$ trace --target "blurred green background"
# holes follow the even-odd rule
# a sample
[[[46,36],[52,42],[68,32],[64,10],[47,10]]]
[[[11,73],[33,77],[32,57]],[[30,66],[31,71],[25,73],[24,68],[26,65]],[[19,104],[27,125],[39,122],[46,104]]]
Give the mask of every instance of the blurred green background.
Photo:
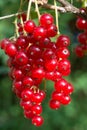
[[[66,14],[59,14],[59,24],[60,32],[63,34],[69,35],[71,40],[70,50],[71,54],[70,59],[72,67],[72,71],[70,76],[66,78],[66,79],[74,85],[74,92],[71,97],[72,97],[72,101],[70,105],[66,106],[62,106],[59,110],[55,111],[50,109],[48,106],[48,102],[50,98],[50,95],[53,89],[53,85],[49,80],[47,83],[47,96],[45,100],[42,105],[43,105],[43,114],[42,114],[45,120],[44,125],[38,128],[32,125],[30,120],[25,119],[23,115],[23,111],[21,107],[19,105],[19,101],[16,97],[14,93],[12,92],[11,87],[12,82],[8,76],[8,68],[6,64],[6,61],[7,57],[1,49],[0,52],[0,130],[87,130],[87,56],[80,58],[76,57],[75,53],[74,52],[74,48],[78,43],[76,39],[76,37],[79,32],[76,28],[75,26],[76,16],[72,14],[68,13]],[[0,16],[8,15],[9,14],[15,13],[19,10],[20,1],[16,0],[0,0]],[[9,18],[11,19],[0,20],[0,39],[12,37],[14,34],[14,26],[13,24],[14,18]],[[41,13],[45,12],[49,12],[50,13],[55,17],[55,15],[54,11],[44,9],[40,8]],[[36,21],[37,21],[36,13],[35,13],[33,8],[32,7],[31,13],[31,17]],[[83,3],[73,0],[73,4],[78,7],[81,7]],[[27,5],[23,6],[23,10],[27,10]],[[53,0],[49,0],[50,4]]]

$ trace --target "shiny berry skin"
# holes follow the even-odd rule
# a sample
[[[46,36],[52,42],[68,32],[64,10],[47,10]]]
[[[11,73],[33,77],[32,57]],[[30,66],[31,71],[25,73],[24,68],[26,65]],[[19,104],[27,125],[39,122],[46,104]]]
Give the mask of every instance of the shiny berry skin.
[[[23,81],[18,81],[14,80],[13,85],[13,91],[22,91],[24,88],[22,82]]]
[[[41,79],[45,77],[45,72],[43,68],[41,67],[37,68],[32,70],[32,77],[35,78]]]
[[[85,19],[84,19],[80,17],[79,17],[76,22],[76,24],[77,28],[82,30],[86,28],[87,27],[86,23],[87,24]]]
[[[35,39],[38,40],[45,38],[47,35],[46,29],[40,26],[38,27],[36,27],[33,33]]]
[[[34,93],[32,96],[32,102],[39,103],[41,103],[43,100],[43,96],[39,93]]]
[[[15,62],[16,60],[17,64],[22,65],[24,65],[28,63],[28,58],[26,54],[23,52],[21,51],[17,53],[15,57]]]
[[[38,115],[42,113],[42,106],[37,104],[33,105],[31,109],[34,114]]]
[[[44,51],[42,55],[44,60],[48,60],[54,58],[55,56],[55,54],[52,49],[48,49],[44,50]]]
[[[64,87],[63,86],[62,90],[65,95],[73,94],[72,93],[74,90],[73,86],[69,83]]]
[[[11,43],[9,44],[7,44],[5,50],[6,54],[11,57],[14,57],[16,55],[17,51],[17,49],[15,45]]]
[[[12,42],[10,40],[5,38],[6,39],[3,39],[0,43],[0,48],[5,50],[6,46]]]
[[[45,62],[45,68],[49,71],[54,71],[56,69],[57,65],[57,59],[51,59]]]
[[[54,78],[54,71],[47,71],[45,74],[45,78],[49,80],[53,80]]]
[[[43,90],[40,90],[39,93],[44,101],[44,98],[45,100],[46,94]]]
[[[70,45],[70,40],[68,36],[66,35],[61,35],[57,38],[56,45],[58,47],[66,47]]]
[[[58,71],[64,76],[66,76],[66,73],[69,69],[70,71],[71,66],[70,62],[68,61],[70,60],[64,59],[62,61],[61,59],[58,63]]]
[[[35,45],[31,45],[27,51],[28,56],[34,59],[36,59],[40,57],[41,56],[41,52],[42,52],[39,46]]]
[[[61,102],[63,105],[67,105],[70,104],[71,100],[70,96],[66,95],[65,94],[62,98]]]
[[[52,109],[56,109],[56,110],[60,108],[60,102],[56,100],[51,99],[49,103],[49,107]]]
[[[57,100],[57,101],[61,102],[63,95],[63,93],[59,93],[56,91],[55,90],[52,94],[52,98],[53,100]]]
[[[21,36],[17,38],[16,42],[16,46],[18,49],[25,48],[28,46],[27,37],[23,36]]]
[[[53,37],[57,35],[57,29],[56,25],[53,24],[51,25],[47,28],[47,36],[49,37]]]
[[[13,78],[17,80],[21,80],[23,78],[23,74],[21,70],[19,69],[14,69],[12,74]]]
[[[54,71],[54,74],[53,81],[56,81],[62,78],[62,74],[58,71],[56,71],[58,70]]]
[[[29,20],[25,22],[24,25],[24,30],[29,33],[33,33],[34,30],[36,26],[34,22],[32,21],[34,20]]]
[[[49,44],[51,41],[49,38],[46,37],[42,39],[39,41],[39,46],[42,48],[47,48]]]
[[[24,110],[29,111],[32,109],[33,103],[32,104],[31,100],[25,101],[21,100],[20,103],[20,105]]]
[[[65,47],[62,47],[58,49],[57,48],[56,55],[58,58],[67,58],[71,55],[70,54],[69,50]]]
[[[42,117],[40,116],[34,116],[32,119],[32,124],[38,127],[42,125],[44,121]]]
[[[77,38],[78,38],[78,41],[82,44],[86,45],[87,43],[87,34],[85,33],[80,33]]]
[[[57,92],[62,92],[62,89],[67,86],[67,81],[63,79],[58,80],[60,81],[55,82],[54,87]]]
[[[76,55],[81,58],[82,57],[84,56],[83,50],[81,46],[76,46],[75,51]]]
[[[45,27],[47,27],[52,24],[53,24],[54,20],[52,15],[48,14],[44,13],[46,14],[41,15],[40,20],[40,24]]]
[[[32,78],[27,76],[28,77],[24,77],[23,80],[23,85],[27,87],[31,87],[34,83],[34,82]]]
[[[35,115],[34,116],[33,112],[28,110],[29,111],[25,110],[24,109],[24,114],[25,118],[32,119]]]
[[[24,89],[21,95],[23,101],[27,101],[31,100],[31,99],[33,95],[33,91],[28,88]]]

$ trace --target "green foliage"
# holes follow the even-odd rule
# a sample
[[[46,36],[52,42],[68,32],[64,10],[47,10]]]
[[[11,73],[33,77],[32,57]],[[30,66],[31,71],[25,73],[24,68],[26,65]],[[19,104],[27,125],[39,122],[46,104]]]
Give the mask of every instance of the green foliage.
[[[0,130],[27,130],[76,130],[87,130],[87,56],[82,59],[77,58],[74,53],[74,47],[77,43],[76,38],[76,34],[77,30],[72,31],[75,26],[75,15],[73,15],[68,13],[66,14],[60,14],[59,17],[59,25],[60,32],[69,35],[71,39],[71,44],[70,48],[71,54],[70,60],[72,64],[72,71],[71,75],[66,79],[73,84],[75,89],[74,93],[72,95],[72,101],[70,105],[66,106],[62,106],[59,110],[55,111],[50,109],[48,106],[48,102],[50,98],[50,93],[52,92],[53,88],[53,83],[49,81],[48,81],[46,85],[47,89],[47,95],[46,99],[43,103],[43,114],[42,114],[45,119],[45,121],[44,125],[39,128],[35,128],[37,127],[31,125],[31,121],[24,118],[22,109],[19,105],[19,101],[14,94],[11,89],[12,87],[12,83],[7,74],[8,70],[7,66],[6,65],[6,60],[7,58],[4,53],[0,49]],[[0,0],[0,16],[1,16],[17,12],[19,5],[20,1],[16,0]],[[9,19],[0,21],[0,39],[13,36],[14,34],[14,28],[13,24],[14,18]],[[31,15],[31,16],[35,21],[37,24],[37,16],[33,9],[32,8]],[[53,15],[55,16],[54,11],[43,9],[40,8],[41,13],[45,12],[49,12]],[[74,0],[74,5],[79,6],[77,7],[81,6],[81,3],[76,2],[76,0]],[[54,3],[52,2],[54,1],[50,0],[48,1]]]

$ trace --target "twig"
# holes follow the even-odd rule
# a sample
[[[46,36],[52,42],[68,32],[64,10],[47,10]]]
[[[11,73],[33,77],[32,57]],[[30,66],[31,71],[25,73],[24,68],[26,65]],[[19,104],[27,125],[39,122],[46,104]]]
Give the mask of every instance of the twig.
[[[85,19],[87,19],[87,13],[82,11],[71,4],[67,1],[65,0],[56,0],[63,6],[61,7],[62,6],[57,6],[57,10],[63,13],[69,12],[75,14],[84,18]],[[38,3],[41,7],[54,10],[55,8],[55,6],[50,4],[46,4],[41,2]],[[0,20],[7,19],[15,16],[19,16],[18,15],[23,13],[26,12],[26,11],[22,12],[21,12],[9,15],[0,17]],[[32,0],[33,4],[35,1],[36,0]]]

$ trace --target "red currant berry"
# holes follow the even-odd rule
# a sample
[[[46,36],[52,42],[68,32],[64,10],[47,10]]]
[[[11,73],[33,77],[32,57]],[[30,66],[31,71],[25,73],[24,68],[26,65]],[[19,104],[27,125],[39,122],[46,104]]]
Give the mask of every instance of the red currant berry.
[[[33,91],[28,88],[27,88],[25,89],[24,89],[21,95],[23,101],[28,101],[32,98],[33,94]]]
[[[15,58],[15,62],[16,60],[17,64],[22,65],[24,65],[28,63],[28,58],[26,54],[24,52],[20,51],[16,54]]]
[[[32,77],[36,78],[41,79],[45,77],[45,72],[43,68],[41,67],[37,68],[32,70]]]
[[[58,80],[60,81],[55,82],[54,88],[55,88],[57,92],[61,92],[63,87],[67,86],[67,81],[63,79]]]
[[[38,115],[42,113],[42,106],[37,104],[36,104],[34,105],[33,105],[31,110],[32,110],[33,113]]]
[[[52,94],[52,98],[53,100],[57,100],[57,101],[61,102],[63,95],[63,93],[59,93],[56,91],[55,90]]]
[[[81,58],[82,57],[84,56],[83,50],[81,46],[76,46],[75,51],[77,56]]]
[[[20,103],[20,105],[24,110],[29,111],[30,111],[33,105],[33,103],[29,100],[30,101],[25,101],[21,100]]]
[[[23,85],[27,87],[31,87],[34,83],[33,79],[30,77],[24,77],[23,80]]]
[[[56,44],[57,47],[66,47],[70,45],[70,40],[68,36],[64,35],[60,35],[57,39]]]
[[[70,104],[71,100],[70,96],[66,95],[64,97],[63,95],[61,102],[63,105],[67,105]]]
[[[52,15],[48,14],[44,13],[46,14],[41,15],[40,20],[40,24],[45,27],[47,27],[52,24],[53,24],[54,20]]]
[[[51,25],[47,28],[47,36],[49,37],[53,37],[57,35],[57,29],[56,25],[53,24]]]
[[[17,49],[15,45],[11,43],[9,44],[7,44],[5,50],[6,54],[11,57],[14,57],[16,55],[17,51]]]
[[[34,30],[36,26],[34,22],[31,20],[29,20],[25,22],[24,25],[24,30],[29,33],[33,33]]]
[[[47,35],[46,29],[40,26],[36,27],[33,34],[35,39],[39,41],[41,39],[45,38]]]
[[[50,100],[49,105],[51,109],[56,109],[56,110],[60,108],[60,102],[56,100],[52,100],[54,99]]]
[[[76,24],[77,28],[82,30],[86,28],[86,20],[80,17],[79,17],[76,22]]]
[[[35,116],[32,111],[28,110],[29,111],[25,110],[24,113],[25,118],[31,119]]]
[[[45,66],[48,71],[54,71],[56,69],[57,65],[57,59],[53,59],[55,58],[51,59],[45,62]]]
[[[60,47],[62,48],[57,49],[56,54],[58,58],[68,58],[70,54],[69,50],[65,47]]]
[[[32,119],[32,124],[34,124],[35,126],[39,126],[38,127],[42,125],[44,121],[42,117],[40,116],[34,116]]]

